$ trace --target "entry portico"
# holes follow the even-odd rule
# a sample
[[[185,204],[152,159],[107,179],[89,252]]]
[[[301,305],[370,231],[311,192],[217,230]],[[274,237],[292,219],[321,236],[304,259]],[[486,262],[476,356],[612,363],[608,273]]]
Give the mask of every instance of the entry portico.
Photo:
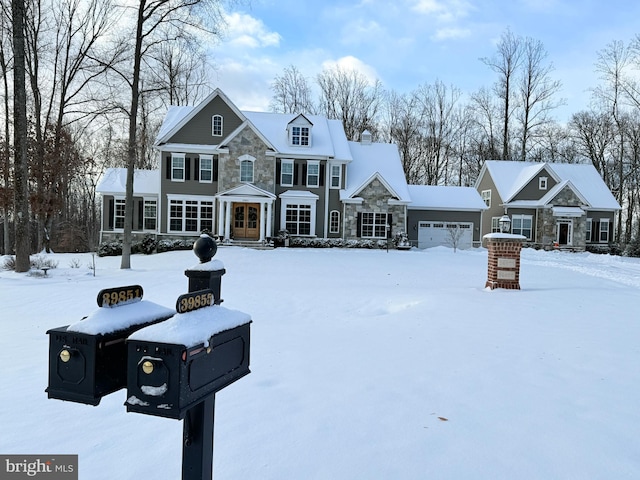
[[[218,215],[218,232],[223,233],[224,241],[228,241],[232,239],[243,239],[264,242],[267,236],[272,236],[273,201],[277,198],[274,194],[247,183],[217,194],[219,210]]]

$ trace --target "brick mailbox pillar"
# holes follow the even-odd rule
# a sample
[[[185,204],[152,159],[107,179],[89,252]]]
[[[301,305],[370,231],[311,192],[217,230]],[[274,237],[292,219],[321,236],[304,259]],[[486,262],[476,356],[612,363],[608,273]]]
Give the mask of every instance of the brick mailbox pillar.
[[[519,278],[520,272],[520,253],[525,236],[502,233],[493,233],[482,237],[487,240],[488,258],[488,274],[485,288],[495,289],[498,288],[520,290]]]

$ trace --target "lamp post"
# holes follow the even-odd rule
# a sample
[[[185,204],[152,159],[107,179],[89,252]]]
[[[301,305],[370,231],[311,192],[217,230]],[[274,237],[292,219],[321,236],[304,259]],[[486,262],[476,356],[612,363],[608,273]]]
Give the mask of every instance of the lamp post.
[[[511,229],[511,221],[510,217],[506,214],[504,214],[498,221],[501,233],[509,233]]]

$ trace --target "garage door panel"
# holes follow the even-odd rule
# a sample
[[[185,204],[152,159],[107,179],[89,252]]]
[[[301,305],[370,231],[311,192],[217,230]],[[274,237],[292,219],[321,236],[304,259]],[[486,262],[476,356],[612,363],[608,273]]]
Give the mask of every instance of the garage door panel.
[[[453,229],[460,229],[460,237],[458,243],[458,248],[463,249],[472,248],[473,232],[473,223],[465,222],[455,222],[432,221],[428,222],[419,222],[418,227],[418,248],[429,248],[439,246],[453,246],[452,239],[452,233]]]

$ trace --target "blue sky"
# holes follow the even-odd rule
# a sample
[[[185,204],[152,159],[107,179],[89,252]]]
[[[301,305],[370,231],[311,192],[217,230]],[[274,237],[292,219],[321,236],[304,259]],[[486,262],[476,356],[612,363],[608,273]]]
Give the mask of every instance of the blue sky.
[[[628,41],[640,32],[640,3],[617,0],[601,1],[523,0],[363,0],[350,2],[331,0],[251,0],[251,4],[239,5],[227,15],[228,24],[224,38],[213,50],[213,61],[216,67],[212,81],[214,86],[222,88],[241,109],[266,110],[271,96],[270,84],[288,65],[295,65],[310,81],[326,66],[338,64],[355,68],[371,78],[379,78],[385,88],[407,93],[425,83],[432,83],[438,79],[469,94],[484,86],[490,87],[496,77],[479,59],[494,55],[496,42],[508,27],[516,34],[542,41],[555,69],[551,76],[564,84],[561,94],[568,104],[556,113],[559,121],[567,121],[569,115],[587,107],[590,95],[588,90],[599,83],[594,68],[598,51],[614,40]]]

